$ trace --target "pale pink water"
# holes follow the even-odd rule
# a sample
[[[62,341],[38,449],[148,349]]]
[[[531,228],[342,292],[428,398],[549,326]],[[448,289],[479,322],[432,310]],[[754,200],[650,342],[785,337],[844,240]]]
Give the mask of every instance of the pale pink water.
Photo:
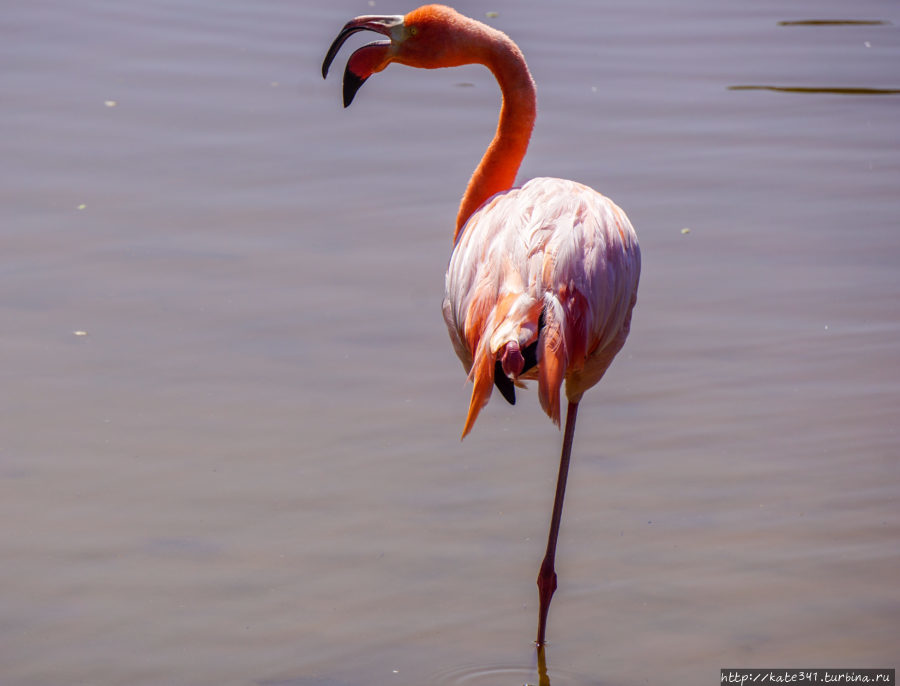
[[[347,112],[341,109],[339,78],[350,44],[326,83],[318,73],[324,52],[344,21],[358,14],[404,12],[412,6],[365,2],[44,0],[7,6],[0,27],[0,360],[0,684],[18,686],[67,684],[328,686],[535,683],[536,576],[548,524],[560,437],[528,393],[514,410],[495,397],[464,444],[458,441],[470,392],[440,320],[440,298],[457,200],[497,121],[498,93],[488,73],[479,67],[425,73],[396,66],[372,78]],[[631,338],[609,374],[583,401],[561,537],[558,592],[550,614],[549,676],[552,684],[715,684],[720,667],[896,666],[900,652],[900,433],[900,97],[729,90],[734,85],[900,89],[900,6],[884,2],[503,2],[455,6],[509,33],[524,50],[539,87],[539,123],[520,178],[550,174],[586,181],[625,207],[640,236],[645,265]],[[778,25],[801,19],[877,19],[889,24],[824,27]]]

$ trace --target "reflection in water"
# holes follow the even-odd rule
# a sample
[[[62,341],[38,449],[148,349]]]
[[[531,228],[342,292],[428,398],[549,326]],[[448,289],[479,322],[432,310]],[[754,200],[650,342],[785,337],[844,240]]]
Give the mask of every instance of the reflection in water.
[[[537,661],[539,681],[539,686],[550,686],[550,682],[547,669],[545,647],[544,645],[537,645]]]
[[[795,21],[779,21],[778,26],[856,26],[885,25],[890,25],[891,22],[879,20],[797,20]]]
[[[729,90],[764,90],[793,93],[822,94],[857,95],[881,95],[900,94],[900,89],[863,88],[845,87],[787,87],[767,85],[734,85],[729,87]]]

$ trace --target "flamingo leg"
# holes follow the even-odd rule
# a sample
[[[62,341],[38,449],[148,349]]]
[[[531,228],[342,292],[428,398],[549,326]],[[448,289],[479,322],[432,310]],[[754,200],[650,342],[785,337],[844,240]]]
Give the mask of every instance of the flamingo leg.
[[[543,646],[545,642],[546,621],[550,603],[553,594],[557,587],[557,577],[554,566],[558,534],[559,530],[568,472],[578,406],[578,402],[569,401],[567,409],[566,422],[555,497],[546,553],[541,566],[537,581],[539,592],[539,621],[537,639],[537,646]]]

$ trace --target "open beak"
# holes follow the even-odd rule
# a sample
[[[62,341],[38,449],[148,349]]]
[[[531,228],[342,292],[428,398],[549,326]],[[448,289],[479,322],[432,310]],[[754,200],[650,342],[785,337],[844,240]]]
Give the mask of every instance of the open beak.
[[[358,90],[371,74],[383,68],[391,45],[391,40],[371,43],[359,49],[352,54],[345,69],[343,83],[343,95],[344,107],[349,106]],[[330,46],[322,65],[322,74],[325,79],[330,66],[344,42],[354,33],[364,30],[374,31],[392,38],[395,29],[402,27],[404,20],[403,15],[368,15],[355,18],[346,24]]]

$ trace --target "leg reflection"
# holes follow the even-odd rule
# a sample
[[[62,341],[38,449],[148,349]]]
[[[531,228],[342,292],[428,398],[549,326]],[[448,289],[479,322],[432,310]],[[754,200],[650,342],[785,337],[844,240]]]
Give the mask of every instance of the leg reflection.
[[[550,686],[550,682],[547,667],[545,649],[545,645],[537,645],[537,664],[539,679],[539,686]]]

